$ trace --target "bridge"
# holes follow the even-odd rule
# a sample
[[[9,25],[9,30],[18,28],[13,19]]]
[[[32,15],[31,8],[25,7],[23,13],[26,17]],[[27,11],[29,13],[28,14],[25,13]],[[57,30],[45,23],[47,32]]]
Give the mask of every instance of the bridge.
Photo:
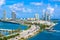
[[[11,29],[0,29],[0,31],[12,31]],[[13,30],[14,31],[14,30]]]

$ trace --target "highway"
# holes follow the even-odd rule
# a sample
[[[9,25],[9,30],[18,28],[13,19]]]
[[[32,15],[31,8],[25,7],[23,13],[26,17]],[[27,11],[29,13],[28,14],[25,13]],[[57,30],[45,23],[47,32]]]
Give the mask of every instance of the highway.
[[[20,35],[15,37],[15,38],[8,39],[11,40],[18,40],[22,38],[28,38],[31,34],[31,36],[36,35],[34,33],[38,31],[40,28],[39,26],[35,25],[31,25],[31,28],[27,30],[22,31],[24,32],[19,33]]]

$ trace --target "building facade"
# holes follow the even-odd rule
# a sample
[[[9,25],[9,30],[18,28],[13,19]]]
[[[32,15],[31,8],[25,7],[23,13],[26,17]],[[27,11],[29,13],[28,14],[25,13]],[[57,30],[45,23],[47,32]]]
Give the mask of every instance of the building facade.
[[[38,20],[39,20],[39,14],[35,14],[35,19]]]
[[[6,10],[4,10],[3,13],[3,20],[6,20]]]
[[[16,20],[16,13],[14,12],[12,12],[11,16],[12,14],[12,20]]]

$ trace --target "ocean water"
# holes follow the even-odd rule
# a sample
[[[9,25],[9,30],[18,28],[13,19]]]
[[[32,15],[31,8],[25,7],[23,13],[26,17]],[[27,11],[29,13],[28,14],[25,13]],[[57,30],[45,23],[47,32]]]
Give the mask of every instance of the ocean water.
[[[6,22],[1,22],[0,20],[0,29],[6,29],[15,30],[19,28],[22,30],[24,30],[28,28],[27,26],[19,24],[10,23]],[[9,33],[10,32],[6,32],[0,31],[0,33],[2,33],[4,35],[8,35]]]
[[[10,23],[6,22],[0,22],[0,29],[8,29],[15,30],[19,28],[22,30],[24,30],[28,27],[27,26],[19,24]]]
[[[56,30],[56,32],[52,32],[44,31],[39,33],[33,37],[32,37],[27,40],[60,40],[60,21],[57,22],[59,23],[52,28],[55,30]],[[14,30],[18,28],[22,29],[20,30],[24,30],[28,27],[20,24],[15,24],[3,22],[0,22],[0,28],[6,29],[10,29]],[[3,32],[2,33],[6,35],[9,33]]]
[[[44,31],[39,33],[33,37],[32,37],[27,40],[60,40],[60,21],[57,22],[59,23],[52,28],[57,31],[53,32]]]

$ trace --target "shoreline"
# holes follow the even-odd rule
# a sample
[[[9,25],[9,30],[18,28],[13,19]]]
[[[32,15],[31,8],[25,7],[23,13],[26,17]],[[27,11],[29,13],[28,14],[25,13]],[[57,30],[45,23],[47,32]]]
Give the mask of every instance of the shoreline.
[[[15,24],[19,24],[19,23],[8,21],[0,20],[0,22],[9,23]]]
[[[31,25],[31,26],[28,30],[24,30],[21,32],[19,32],[19,36],[18,36],[14,38],[8,39],[10,40],[14,39],[15,40],[17,37],[17,40],[26,39],[27,39],[34,36],[40,32],[40,26],[35,25]],[[51,26],[46,28],[46,29],[50,29],[55,25],[57,24],[50,22],[47,21],[47,25],[51,25]],[[39,21],[40,23],[43,22],[44,25],[45,21],[40,21],[42,22]],[[23,23],[22,25],[24,25]],[[25,25],[26,25],[26,24],[25,23]]]
[[[54,23],[48,28],[47,26],[45,29],[49,30],[53,28],[56,24],[57,24],[59,23]]]

